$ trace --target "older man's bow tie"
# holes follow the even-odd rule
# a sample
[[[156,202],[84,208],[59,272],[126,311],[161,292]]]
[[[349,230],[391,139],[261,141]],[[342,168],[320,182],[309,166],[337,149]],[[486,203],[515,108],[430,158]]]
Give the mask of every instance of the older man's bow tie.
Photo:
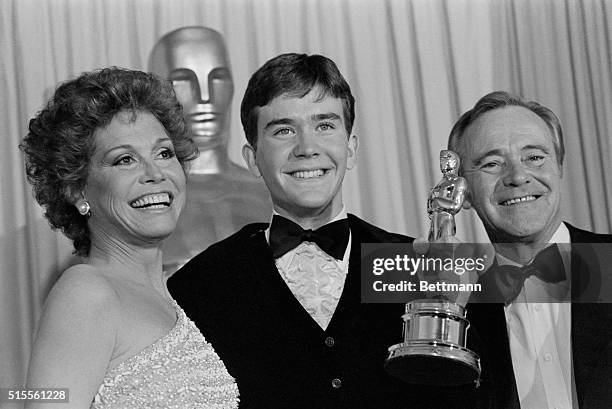
[[[521,291],[525,280],[530,276],[534,275],[543,281],[551,283],[557,283],[565,280],[565,271],[561,255],[556,244],[541,250],[530,264],[520,267],[509,265],[498,265],[494,271],[492,271],[493,275],[494,284],[499,292],[501,297],[507,305],[514,301]]]
[[[342,259],[348,243],[349,235],[349,228],[347,218],[327,224],[316,230],[304,230],[297,224],[288,219],[274,214],[270,228],[270,247],[275,259],[279,258],[299,245],[303,241],[315,242],[324,252],[338,260]]]

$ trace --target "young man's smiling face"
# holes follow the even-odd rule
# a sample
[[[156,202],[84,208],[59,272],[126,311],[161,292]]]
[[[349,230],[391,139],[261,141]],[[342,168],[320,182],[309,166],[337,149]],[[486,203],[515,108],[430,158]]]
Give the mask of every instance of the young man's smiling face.
[[[533,112],[521,106],[509,106],[492,110],[483,114],[465,130],[461,143],[462,148],[463,176],[467,179],[469,188],[469,203],[474,207],[483,223],[492,241],[500,242],[533,241],[547,242],[561,223],[560,208],[560,196],[562,172],[554,147],[552,132],[543,120]]]
[[[343,107],[341,99],[328,96],[321,97],[320,89],[316,87],[302,98],[288,95],[282,95],[275,98],[268,104],[258,109],[257,140],[256,150],[247,145],[242,151],[252,173],[263,178],[272,197],[275,209],[279,214],[298,219],[307,219],[316,218],[325,221],[329,220],[339,213],[342,207],[342,183],[346,170],[352,168],[356,162],[357,138],[347,132],[343,115]]]

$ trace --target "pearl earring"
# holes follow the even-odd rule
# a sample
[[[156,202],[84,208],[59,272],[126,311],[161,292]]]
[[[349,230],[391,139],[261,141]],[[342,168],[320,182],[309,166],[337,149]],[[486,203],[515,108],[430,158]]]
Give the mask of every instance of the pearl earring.
[[[77,203],[76,206],[78,210],[79,213],[84,216],[90,216],[91,214],[90,209],[90,205],[88,201],[84,199],[80,199]]]

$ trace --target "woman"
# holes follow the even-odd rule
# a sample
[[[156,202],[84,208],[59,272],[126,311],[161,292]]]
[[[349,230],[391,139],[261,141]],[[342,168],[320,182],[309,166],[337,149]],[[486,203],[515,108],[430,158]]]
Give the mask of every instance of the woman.
[[[185,200],[186,162],[197,156],[197,149],[190,136],[171,85],[150,74],[118,68],[109,68],[82,75],[61,85],[47,105],[31,122],[21,147],[26,155],[26,171],[37,200],[45,209],[49,222],[73,241],[76,253],[84,257],[84,262],[65,271],[49,294],[40,322],[29,368],[28,388],[68,388],[70,408],[139,408],[143,407],[216,408],[237,407],[237,387],[215,352],[168,294],[162,270],[161,243],[174,229]],[[44,406],[30,401],[30,408]]]

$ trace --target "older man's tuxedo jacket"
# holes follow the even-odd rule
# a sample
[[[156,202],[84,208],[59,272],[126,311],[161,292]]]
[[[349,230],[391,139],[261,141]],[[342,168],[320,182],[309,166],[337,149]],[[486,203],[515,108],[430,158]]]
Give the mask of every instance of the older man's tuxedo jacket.
[[[611,271],[611,266],[598,264],[594,248],[587,243],[612,243],[612,235],[603,235],[581,230],[567,224],[572,242],[572,299],[582,298],[580,302],[573,302],[571,309],[571,342],[574,377],[580,409],[603,409],[612,407],[612,304],[584,302],[585,291],[600,290],[599,286],[606,281],[601,275]],[[468,337],[468,346],[480,355],[482,367],[482,382],[477,391],[477,402],[473,407],[493,409],[519,409],[520,406],[510,350],[503,304],[468,304],[468,315],[471,325]],[[484,274],[495,274],[492,268]]]
[[[360,243],[375,242],[412,242],[411,238],[386,232],[349,214],[348,218],[352,239],[349,269],[342,295],[328,328],[324,330],[311,318],[291,292],[278,272],[264,234],[267,224],[250,224],[230,237],[210,247],[190,261],[169,280],[170,292],[212,345],[238,384],[242,408],[369,408],[376,409],[393,408],[462,407],[433,387],[413,387],[387,375],[383,368],[388,346],[402,341],[403,304],[361,304],[360,299]]]

